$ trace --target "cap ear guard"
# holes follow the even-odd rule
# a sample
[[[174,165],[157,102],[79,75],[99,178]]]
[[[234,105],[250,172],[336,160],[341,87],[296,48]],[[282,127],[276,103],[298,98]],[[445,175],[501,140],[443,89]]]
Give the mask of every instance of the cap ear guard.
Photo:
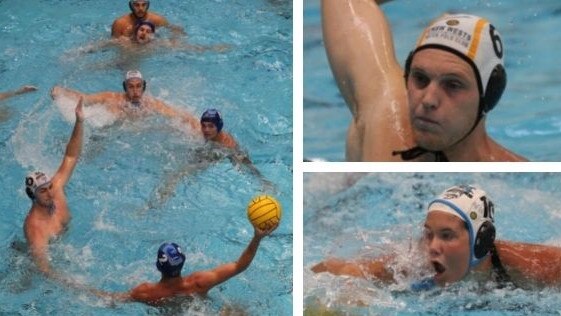
[[[492,222],[488,221],[483,223],[476,234],[476,238],[474,244],[474,256],[476,259],[480,259],[486,256],[490,251],[494,244],[496,231],[494,226]]]
[[[407,83],[410,72],[410,69],[412,61],[413,56],[415,52],[416,51],[411,51],[408,55],[408,56],[405,62],[404,73],[404,77],[406,86],[407,88]]]
[[[500,64],[495,66],[491,74],[485,91],[486,91],[481,101],[480,107],[482,107],[483,115],[491,111],[496,105],[500,99],[506,87],[507,80],[505,68]]]
[[[34,194],[30,188],[26,188],[25,191],[28,197],[32,200],[36,199],[35,198]]]

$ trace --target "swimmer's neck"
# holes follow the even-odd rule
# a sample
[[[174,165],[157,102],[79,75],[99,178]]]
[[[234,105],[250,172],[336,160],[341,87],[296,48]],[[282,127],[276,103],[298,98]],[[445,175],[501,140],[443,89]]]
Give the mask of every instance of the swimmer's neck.
[[[221,131],[213,138],[206,139],[205,138],[206,142],[223,143],[222,142],[225,138],[225,136],[223,132]]]
[[[489,161],[493,160],[492,153],[493,142],[487,134],[485,130],[485,119],[483,118],[479,122],[477,127],[471,132],[471,134],[459,143],[443,151],[449,161],[455,161],[459,162],[464,161],[476,162],[483,161]]]
[[[43,215],[47,215],[49,217],[53,216],[56,210],[56,205],[53,201],[52,205],[43,205],[37,202],[38,201],[33,201],[33,205],[32,209],[37,210],[37,212]]]
[[[142,108],[145,103],[145,98],[143,95],[138,102],[134,102],[126,96],[125,97],[125,107],[136,109]]]
[[[145,17],[140,18],[136,16],[132,11],[129,15],[131,19],[138,23],[139,22],[145,21],[147,19],[148,13],[147,11],[145,15],[143,16]]]
[[[162,276],[159,282],[161,283],[170,284],[177,283],[182,281],[182,279],[181,275],[176,276],[172,277],[170,277],[162,275]]]

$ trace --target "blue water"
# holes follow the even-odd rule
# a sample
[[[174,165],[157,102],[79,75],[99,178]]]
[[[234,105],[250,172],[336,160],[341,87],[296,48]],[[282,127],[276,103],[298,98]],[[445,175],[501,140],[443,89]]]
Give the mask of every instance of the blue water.
[[[77,56],[68,53],[109,36],[111,21],[128,11],[126,2],[42,1],[21,1],[0,1],[0,79],[2,91],[14,89],[24,84],[39,86],[38,91],[1,102],[0,143],[1,196],[0,207],[4,212],[0,228],[0,246],[5,255],[0,268],[0,314],[18,313],[24,315],[182,314],[213,315],[230,309],[253,315],[290,315],[292,311],[292,1],[154,1],[150,8],[186,30],[189,43],[205,45],[226,43],[232,48],[225,53],[157,52],[139,61],[138,65],[148,83],[148,93],[197,116],[210,106],[220,109],[225,120],[225,129],[235,137],[264,176],[275,183],[277,197],[284,207],[282,224],[272,235],[264,239],[252,264],[245,272],[209,292],[209,298],[186,301],[174,307],[156,308],[137,303],[110,305],[98,299],[46,280],[32,269],[32,263],[25,253],[11,248],[10,243],[24,241],[22,224],[31,203],[23,191],[23,176],[36,168],[52,174],[59,164],[72,128],[72,104],[53,104],[48,91],[56,84],[89,93],[120,90],[124,71],[115,62],[118,52],[111,50]],[[101,115],[87,121],[82,156],[66,189],[73,218],[66,233],[50,247],[53,268],[91,286],[113,292],[125,291],[144,281],[157,282],[160,276],[154,265],[158,246],[165,241],[176,241],[188,253],[183,275],[237,260],[254,233],[246,217],[245,206],[261,189],[259,180],[223,159],[185,177],[179,177],[177,170],[196,161],[202,144],[184,126],[156,117],[120,124],[107,124],[108,117]],[[154,191],[166,177],[179,179],[166,202],[146,212],[145,206],[155,195]]]
[[[487,128],[490,136],[506,147],[534,161],[561,161],[561,153],[557,149],[561,144],[561,112],[559,106],[561,99],[558,74],[561,69],[557,59],[561,34],[555,31],[561,27],[561,4],[554,0],[531,2],[519,0],[509,1],[478,1],[452,0],[444,2],[433,0],[422,1],[404,0],[391,2],[382,6],[391,26],[398,60],[402,66],[420,33],[430,20],[445,12],[465,12],[483,16],[489,19],[501,33],[505,49],[505,58],[508,81],[507,87],[500,102],[487,118]],[[310,158],[321,158],[333,161],[343,161],[345,157],[345,136],[351,117],[332,77],[322,43],[320,6],[318,0],[305,0],[304,5],[304,122],[304,156]]]
[[[386,173],[366,174],[318,173],[304,175],[304,309],[317,310],[325,309],[343,314],[366,315],[557,315],[561,309],[561,290],[551,288],[523,289],[512,290],[485,288],[485,284],[478,284],[473,281],[462,281],[447,288],[421,293],[407,292],[408,284],[402,280],[393,285],[383,285],[364,280],[333,276],[327,273],[315,274],[310,271],[311,266],[328,257],[349,258],[372,258],[388,252],[388,249],[401,249],[404,254],[408,252],[409,244],[420,236],[428,202],[449,186],[462,183],[475,184],[484,189],[495,205],[495,221],[497,229],[497,239],[561,246],[561,234],[559,230],[561,223],[561,175],[557,173]]]

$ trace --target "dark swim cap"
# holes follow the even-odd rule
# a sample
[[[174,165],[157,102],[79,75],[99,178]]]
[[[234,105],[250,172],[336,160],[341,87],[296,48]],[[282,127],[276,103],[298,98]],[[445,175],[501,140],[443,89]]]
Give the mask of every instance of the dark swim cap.
[[[150,1],[146,0],[130,0],[129,2],[129,6],[130,10],[134,13],[133,4],[137,2],[146,2],[147,4],[146,11],[148,11],[150,5]]]
[[[181,249],[176,243],[166,243],[168,242],[162,244],[158,250],[158,259],[156,263],[157,269],[165,276],[170,277],[174,277],[179,276],[182,268],[184,264],[186,258]]]
[[[219,112],[215,109],[207,109],[202,115],[200,120],[201,124],[203,122],[212,122],[217,128],[218,132],[222,131],[223,125],[223,121]]]

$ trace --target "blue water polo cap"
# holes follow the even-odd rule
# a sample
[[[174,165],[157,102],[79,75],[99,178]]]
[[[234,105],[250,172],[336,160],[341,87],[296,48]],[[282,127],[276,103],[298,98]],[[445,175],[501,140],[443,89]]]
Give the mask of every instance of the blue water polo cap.
[[[158,250],[158,258],[156,264],[157,269],[165,276],[172,277],[179,276],[182,268],[184,264],[186,258],[181,249],[176,243],[170,243],[166,242],[161,245]]]
[[[223,127],[223,121],[221,116],[217,109],[207,109],[202,115],[200,121],[201,123],[206,122],[212,122],[217,128],[218,132],[222,132],[221,131]]]

